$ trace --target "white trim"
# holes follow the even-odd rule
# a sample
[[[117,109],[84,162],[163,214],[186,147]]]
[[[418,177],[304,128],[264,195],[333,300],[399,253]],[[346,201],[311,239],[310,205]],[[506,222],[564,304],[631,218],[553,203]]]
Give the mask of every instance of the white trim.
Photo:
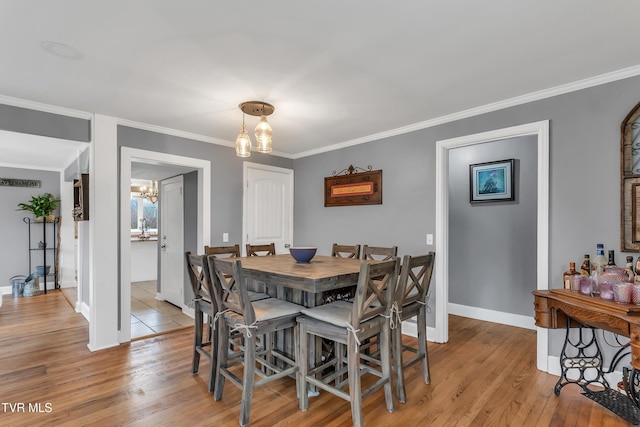
[[[16,107],[39,111],[72,117],[89,120],[93,120],[93,114],[85,111],[75,110],[53,105],[11,97],[4,95],[0,95],[0,103]]]
[[[123,284],[131,284],[131,243],[129,222],[121,220],[128,217],[130,208],[129,201],[131,189],[131,161],[149,161],[191,167],[198,170],[198,198],[197,211],[202,214],[198,215],[197,234],[197,247],[201,248],[210,244],[211,226],[211,161],[127,147],[121,147],[120,174],[120,272],[121,294],[120,304],[121,310],[119,338],[120,343],[131,341],[130,321],[131,305],[131,287]]]
[[[290,243],[294,241],[293,231],[294,229],[294,170],[290,169],[245,161],[243,163],[243,206],[242,229],[242,244],[241,251],[243,251],[247,243],[247,229],[248,231],[247,222],[248,218],[247,209],[249,205],[247,188],[248,182],[248,172],[249,168],[285,174],[289,176],[290,194],[290,210],[289,214],[290,218],[289,227],[289,231]]]
[[[569,83],[496,102],[469,109],[402,127],[339,143],[291,155],[290,158],[297,159],[340,149],[403,134],[408,133],[475,116],[556,96],[640,75],[640,64],[627,68]]]
[[[78,313],[82,314],[85,319],[89,322],[90,322],[90,309],[88,305],[86,303],[77,301],[79,302],[76,302],[76,307],[75,311]]]
[[[448,218],[449,214],[448,201],[448,150],[456,148],[527,135],[537,135],[537,152],[538,196],[537,205],[537,282],[536,287],[540,290],[548,289],[548,267],[549,199],[549,120],[522,125],[445,140],[437,141],[436,146],[436,251],[437,255],[435,269],[436,303],[435,328],[437,342],[448,342],[448,287]],[[547,371],[548,341],[548,329],[538,328],[537,337],[538,369]]]
[[[532,330],[536,330],[535,321],[534,317],[486,309],[478,307],[466,306],[458,304],[448,303],[448,312],[451,314],[473,319],[522,328]]]

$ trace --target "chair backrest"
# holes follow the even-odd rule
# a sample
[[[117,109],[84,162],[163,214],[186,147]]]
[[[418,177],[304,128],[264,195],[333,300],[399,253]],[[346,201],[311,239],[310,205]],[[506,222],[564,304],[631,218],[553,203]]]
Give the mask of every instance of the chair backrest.
[[[428,293],[432,275],[435,257],[435,252],[432,251],[427,254],[418,256],[405,255],[403,259],[400,278],[398,282],[398,287],[394,300],[400,304],[405,305],[419,301],[426,304],[426,300]]]
[[[255,320],[255,313],[251,304],[246,285],[246,282],[243,277],[242,268],[240,259],[229,261],[218,259],[214,256],[208,256],[208,262],[210,275],[214,286],[214,295],[219,311],[231,310],[243,318],[239,320],[239,324],[251,325]]]
[[[276,255],[275,244],[273,243],[269,243],[271,244],[259,245],[246,244],[246,250],[247,256],[257,256]]]
[[[360,256],[360,244],[352,245],[339,245],[335,243],[332,246],[331,256],[342,258],[353,258],[358,259]]]
[[[357,330],[360,324],[379,315],[387,315],[391,306],[394,295],[397,289],[398,277],[400,270],[400,259],[396,257],[391,260],[373,263],[362,260],[356,291],[354,296],[351,317],[352,326]]]
[[[232,246],[216,246],[212,247],[208,246],[205,246],[205,255],[209,256],[210,255],[214,255],[219,258],[227,256],[228,257],[240,257],[241,255],[240,248],[239,244],[236,244]]]
[[[365,245],[364,244],[362,254],[362,259],[365,260],[378,261],[383,260],[385,261],[397,256],[397,246],[387,247],[377,247]]]
[[[204,299],[211,302],[213,304],[215,303],[214,298],[213,286],[211,280],[210,280],[209,267],[207,263],[206,256],[186,252],[186,256],[187,270],[194,295],[194,299]]]

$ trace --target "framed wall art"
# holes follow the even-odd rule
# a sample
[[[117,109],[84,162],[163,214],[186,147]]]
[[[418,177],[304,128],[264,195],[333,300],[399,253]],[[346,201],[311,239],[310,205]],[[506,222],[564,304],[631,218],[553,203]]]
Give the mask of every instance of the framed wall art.
[[[494,202],[499,201],[512,201],[515,199],[514,188],[514,159],[506,159],[497,161],[473,164],[469,165],[470,181],[470,203]]]
[[[325,178],[324,187],[324,203],[325,207],[362,205],[382,204],[382,170],[372,171],[370,165],[367,170],[350,165],[348,168],[338,173],[334,171],[333,176]],[[357,171],[362,169],[362,173]]]

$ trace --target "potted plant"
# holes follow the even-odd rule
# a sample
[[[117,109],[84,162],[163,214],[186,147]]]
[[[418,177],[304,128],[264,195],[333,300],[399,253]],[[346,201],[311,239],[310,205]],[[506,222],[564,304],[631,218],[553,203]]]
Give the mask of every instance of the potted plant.
[[[56,219],[53,215],[54,210],[55,210],[60,199],[56,199],[51,193],[46,193],[36,196],[32,196],[31,201],[24,203],[18,203],[18,210],[23,210],[32,212],[37,222],[42,222],[46,218],[47,222],[52,222]]]

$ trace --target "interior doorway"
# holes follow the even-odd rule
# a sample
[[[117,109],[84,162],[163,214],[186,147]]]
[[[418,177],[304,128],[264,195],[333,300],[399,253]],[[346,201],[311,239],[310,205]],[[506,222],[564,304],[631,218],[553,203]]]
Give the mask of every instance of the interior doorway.
[[[119,342],[128,342],[132,338],[130,325],[131,317],[131,232],[129,224],[125,219],[130,217],[129,203],[130,195],[130,185],[132,173],[132,165],[143,165],[146,169],[171,168],[178,168],[184,173],[191,171],[197,171],[197,217],[196,232],[198,248],[210,243],[211,211],[211,202],[210,161],[126,147],[121,147],[120,186],[120,291]],[[184,313],[188,313],[192,310],[183,301],[178,308]],[[159,291],[158,298],[164,300],[164,296]]]
[[[536,135],[537,153],[537,255],[536,265],[537,275],[537,289],[548,289],[548,283],[549,183],[549,121],[541,121],[533,123],[445,140],[437,141],[436,150],[436,251],[437,255],[435,270],[436,301],[435,328],[429,336],[435,341],[443,343],[448,341],[448,286],[449,252],[448,241],[449,219],[448,192],[448,151],[455,148],[528,135]],[[546,364],[548,349],[548,333],[547,329],[537,328],[538,352],[538,368],[546,371]]]

